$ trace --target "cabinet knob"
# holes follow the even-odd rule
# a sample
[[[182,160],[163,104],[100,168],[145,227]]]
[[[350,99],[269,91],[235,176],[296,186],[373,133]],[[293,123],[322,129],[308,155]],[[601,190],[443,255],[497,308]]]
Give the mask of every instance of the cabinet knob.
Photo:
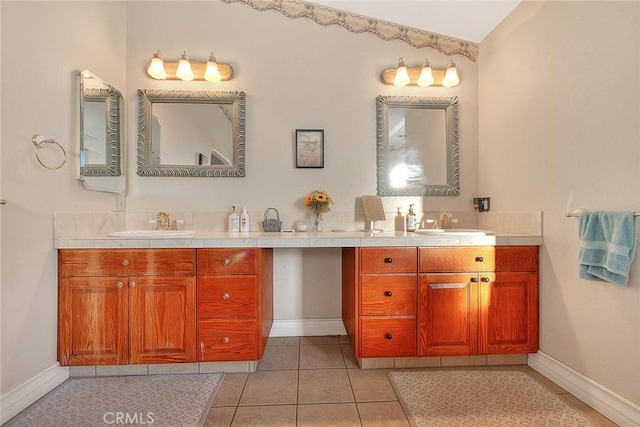
[[[128,266],[130,263],[130,261],[126,259],[123,259],[122,264],[124,266]]]
[[[231,262],[229,258],[225,258],[223,261],[223,265],[227,266],[227,264],[228,266]]]
[[[118,288],[122,288],[124,285],[125,284],[121,281],[120,281],[116,283],[116,287]]]
[[[475,258],[475,261],[478,262],[483,262],[484,260],[484,258],[480,256],[479,256]]]
[[[484,283],[489,283],[490,281],[489,277],[481,277],[480,281]]]
[[[222,340],[222,342],[226,344],[230,342],[230,338],[228,337],[224,337]]]
[[[135,288],[137,285],[135,281],[131,281],[129,284],[130,289],[131,288]]]
[[[475,283],[479,282],[478,281],[477,277],[472,277],[471,279],[470,277],[470,282]]]
[[[384,258],[384,263],[392,263],[393,261],[394,260],[390,257],[386,257],[388,258]]]
[[[384,292],[384,294],[385,296],[390,297],[393,295],[392,291],[388,290]]]
[[[386,335],[385,333],[385,338],[389,340],[390,340],[394,337],[393,336],[391,333],[387,333]]]
[[[225,293],[222,294],[222,299],[225,300],[229,300],[230,298],[230,294],[225,292]]]

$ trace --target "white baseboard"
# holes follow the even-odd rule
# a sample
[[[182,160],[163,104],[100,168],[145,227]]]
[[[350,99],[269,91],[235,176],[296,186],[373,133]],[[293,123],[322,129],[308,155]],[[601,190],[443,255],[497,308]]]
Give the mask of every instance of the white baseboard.
[[[69,367],[62,367],[56,363],[7,393],[0,397],[0,424],[3,424],[18,414],[50,391],[69,378]]]
[[[541,352],[529,355],[528,365],[584,402],[614,422],[623,427],[640,427],[640,407],[618,395],[555,359]]]
[[[300,336],[344,335],[347,335],[341,318],[333,319],[290,319],[274,320],[270,334],[273,337]]]

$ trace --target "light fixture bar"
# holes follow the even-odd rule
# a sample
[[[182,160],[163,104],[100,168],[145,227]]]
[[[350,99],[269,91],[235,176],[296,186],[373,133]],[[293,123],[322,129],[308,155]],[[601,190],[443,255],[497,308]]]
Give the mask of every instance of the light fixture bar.
[[[207,63],[190,60],[192,71],[194,75],[193,81],[205,81],[204,75],[206,70]],[[181,80],[176,74],[176,69],[177,71],[179,61],[173,61],[171,62],[165,61],[164,66],[166,74],[166,80]],[[227,81],[233,79],[233,67],[228,64],[218,63],[217,62],[221,77],[221,81]]]
[[[423,66],[407,67],[408,72],[410,81],[406,86],[417,86],[417,82],[420,76]],[[394,82],[396,75],[397,68],[392,68],[383,70],[381,74],[381,81],[385,84],[390,85],[394,85]],[[434,79],[434,83],[430,86],[440,87],[444,87],[442,83],[443,82],[446,71],[445,69],[437,69],[432,67],[432,72]],[[459,76],[459,70],[458,73]]]

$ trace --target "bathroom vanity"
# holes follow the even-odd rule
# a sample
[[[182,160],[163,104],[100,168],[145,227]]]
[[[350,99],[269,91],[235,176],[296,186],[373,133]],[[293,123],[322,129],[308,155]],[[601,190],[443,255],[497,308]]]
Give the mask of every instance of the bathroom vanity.
[[[121,239],[98,235],[55,239],[59,255],[59,312],[58,357],[61,365],[78,366],[259,361],[262,357],[273,321],[273,250],[280,247],[297,248],[329,247],[342,248],[342,319],[356,356],[361,361],[372,359],[416,358],[487,354],[524,354],[537,351],[538,341],[538,247],[541,243],[540,236],[501,234],[482,236],[379,234],[360,232],[328,233],[259,233],[233,234],[217,232],[159,239],[147,238]]]

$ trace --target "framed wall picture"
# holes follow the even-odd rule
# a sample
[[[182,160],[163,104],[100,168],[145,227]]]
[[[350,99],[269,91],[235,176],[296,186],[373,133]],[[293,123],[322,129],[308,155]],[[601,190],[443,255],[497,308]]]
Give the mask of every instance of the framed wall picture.
[[[324,168],[324,129],[296,129],[295,133],[296,151],[296,168]]]

